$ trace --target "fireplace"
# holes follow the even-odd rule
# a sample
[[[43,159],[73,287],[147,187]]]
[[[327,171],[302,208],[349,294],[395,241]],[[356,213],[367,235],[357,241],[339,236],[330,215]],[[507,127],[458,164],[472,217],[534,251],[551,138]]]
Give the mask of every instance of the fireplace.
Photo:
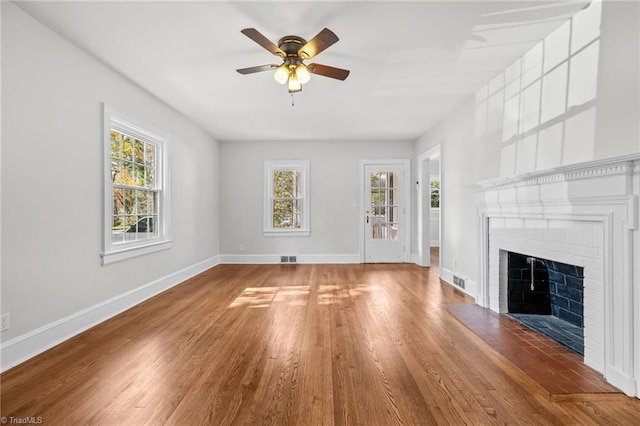
[[[478,255],[479,275],[477,303],[499,313],[509,313],[509,252],[525,255],[520,281],[530,280],[523,271],[532,264],[526,264],[526,258],[542,259],[547,267],[547,276],[561,281],[560,287],[549,280],[550,290],[555,286],[558,294],[548,297],[559,301],[559,307],[551,307],[552,313],[582,323],[584,334],[584,363],[604,375],[606,380],[629,395],[636,396],[640,365],[638,350],[634,337],[634,318],[640,314],[634,301],[633,282],[633,233],[637,228],[638,198],[633,189],[640,177],[640,153],[628,157],[586,163],[504,179],[498,179],[479,183],[477,195],[479,235]],[[576,300],[562,299],[569,294],[577,295]],[[574,316],[581,307],[583,316]]]
[[[507,304],[509,316],[565,346],[580,355],[584,355],[584,335],[583,331],[584,321],[584,268],[576,266],[514,252],[507,252]]]

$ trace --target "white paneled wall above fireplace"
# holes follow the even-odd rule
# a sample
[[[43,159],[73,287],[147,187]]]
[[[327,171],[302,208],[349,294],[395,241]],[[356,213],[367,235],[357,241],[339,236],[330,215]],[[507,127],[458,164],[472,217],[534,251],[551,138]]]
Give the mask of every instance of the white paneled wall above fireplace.
[[[640,365],[637,346],[634,342],[634,318],[640,314],[640,310],[634,300],[634,267],[633,236],[638,226],[638,188],[633,187],[640,172],[640,153],[619,158],[585,163],[480,183],[477,193],[479,229],[479,279],[477,303],[500,313],[507,313],[506,252],[511,251],[584,267],[585,363],[603,374],[608,381],[629,395],[638,396],[635,375]]]

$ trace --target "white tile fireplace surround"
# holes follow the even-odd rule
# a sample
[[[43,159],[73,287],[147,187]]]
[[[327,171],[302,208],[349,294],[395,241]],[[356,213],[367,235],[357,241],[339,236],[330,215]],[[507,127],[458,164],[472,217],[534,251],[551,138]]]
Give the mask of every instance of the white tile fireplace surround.
[[[633,235],[638,226],[638,186],[640,182],[640,153],[629,156],[562,167],[547,171],[530,173],[512,178],[481,182],[476,194],[479,210],[479,278],[477,303],[499,313],[507,313],[507,252],[511,251],[527,255],[584,267],[584,323],[585,363],[604,375],[607,381],[630,396],[639,396],[636,383],[640,355],[634,334],[640,312],[634,292],[634,270]]]

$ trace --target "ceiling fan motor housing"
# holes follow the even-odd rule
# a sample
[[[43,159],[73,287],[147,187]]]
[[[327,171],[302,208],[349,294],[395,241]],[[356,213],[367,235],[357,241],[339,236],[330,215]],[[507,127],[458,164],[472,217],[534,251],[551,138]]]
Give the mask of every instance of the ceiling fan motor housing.
[[[281,38],[278,42],[278,46],[281,50],[285,52],[287,57],[298,57],[298,52],[303,46],[307,44],[306,40],[298,36],[292,35],[288,35]]]

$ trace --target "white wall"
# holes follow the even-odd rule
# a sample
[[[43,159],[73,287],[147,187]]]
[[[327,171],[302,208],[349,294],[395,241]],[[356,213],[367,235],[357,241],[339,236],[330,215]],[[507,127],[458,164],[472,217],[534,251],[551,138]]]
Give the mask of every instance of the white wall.
[[[220,166],[222,180],[220,212],[221,228],[220,250],[222,255],[234,255],[233,259],[240,261],[240,256],[291,254],[335,256],[345,255],[343,259],[352,259],[359,254],[359,160],[390,158],[396,159],[409,158],[413,155],[413,143],[408,141],[369,142],[335,141],[276,142],[220,142]],[[307,237],[262,237],[263,165],[265,160],[310,160],[311,224],[311,235]],[[244,245],[244,250],[240,251],[240,245]]]
[[[552,95],[563,91],[535,92],[535,87],[518,93],[518,88],[512,85],[514,69],[524,69],[529,79],[543,57],[549,65],[551,52],[542,55],[540,50],[530,53],[512,68],[501,73],[460,108],[416,141],[414,158],[441,143],[442,228],[440,261],[442,267],[477,282],[477,220],[473,189],[476,182],[586,161],[613,157],[640,151],[639,108],[639,6],[637,2],[603,2],[600,40],[573,63],[573,74],[554,82],[560,85],[569,84],[569,104],[557,106]],[[589,16],[586,12],[574,22],[574,27],[588,26]],[[597,74],[584,65],[594,58],[593,53],[600,53],[596,58]],[[555,49],[563,44],[556,40],[548,45]],[[636,261],[635,274],[640,274],[640,261]],[[508,101],[519,95],[519,104]],[[573,43],[579,44],[579,37],[574,37]]]
[[[218,143],[181,115],[58,36],[10,3],[2,1],[2,313],[11,312],[11,329],[2,333],[4,356],[7,341],[15,342],[62,319],[68,319],[144,286],[183,271],[182,277],[195,265],[200,268],[215,261],[219,245],[218,206]],[[102,227],[102,101],[171,135],[170,156],[172,195],[172,229],[173,245],[171,249],[102,267],[100,258]]]

